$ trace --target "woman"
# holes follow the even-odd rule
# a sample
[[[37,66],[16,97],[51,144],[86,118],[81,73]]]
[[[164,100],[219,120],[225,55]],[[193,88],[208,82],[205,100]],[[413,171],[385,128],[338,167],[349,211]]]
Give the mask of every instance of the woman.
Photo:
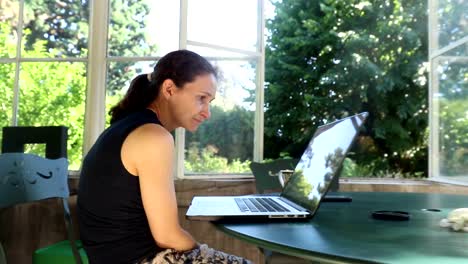
[[[186,50],[178,50],[170,53],[160,59],[151,74],[143,74],[136,77],[132,82],[124,98],[110,110],[112,124],[100,136],[84,159],[81,172],[77,203],[81,239],[91,264],[114,263],[251,263],[244,259],[211,249],[204,245],[200,245],[179,225],[177,204],[172,176],[174,167],[174,140],[170,133],[179,126],[194,132],[201,123],[210,117],[209,105],[216,95],[216,71],[208,61],[197,54]]]

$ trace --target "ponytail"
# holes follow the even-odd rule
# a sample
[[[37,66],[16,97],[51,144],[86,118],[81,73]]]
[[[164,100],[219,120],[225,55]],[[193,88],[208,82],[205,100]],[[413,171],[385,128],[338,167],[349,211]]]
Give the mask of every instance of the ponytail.
[[[148,74],[141,74],[132,80],[128,90],[126,94],[122,100],[116,105],[112,107],[109,113],[111,117],[110,123],[112,124],[117,121],[134,112],[147,108],[156,98],[159,92],[159,87],[155,87],[154,83],[148,80]]]

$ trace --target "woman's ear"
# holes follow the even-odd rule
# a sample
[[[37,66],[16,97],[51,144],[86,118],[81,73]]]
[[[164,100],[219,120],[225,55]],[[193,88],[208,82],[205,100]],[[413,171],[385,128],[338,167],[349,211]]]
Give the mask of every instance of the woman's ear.
[[[166,98],[168,98],[174,94],[175,90],[177,88],[174,83],[171,79],[166,79],[162,84],[161,89],[162,95]]]

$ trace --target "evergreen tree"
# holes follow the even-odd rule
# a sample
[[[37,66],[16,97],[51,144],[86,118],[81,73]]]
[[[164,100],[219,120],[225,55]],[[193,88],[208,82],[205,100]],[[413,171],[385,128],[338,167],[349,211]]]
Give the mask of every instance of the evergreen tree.
[[[427,127],[428,123],[427,80],[425,65],[427,58],[427,8],[426,1],[377,0],[373,1],[349,0],[286,0],[274,2],[276,16],[266,23],[270,34],[267,40],[266,55],[265,126],[265,156],[274,158],[283,153],[298,157],[318,125],[358,112],[368,111],[370,115],[359,141],[355,146],[353,158],[360,163],[374,166],[378,169],[405,172],[427,172]]]

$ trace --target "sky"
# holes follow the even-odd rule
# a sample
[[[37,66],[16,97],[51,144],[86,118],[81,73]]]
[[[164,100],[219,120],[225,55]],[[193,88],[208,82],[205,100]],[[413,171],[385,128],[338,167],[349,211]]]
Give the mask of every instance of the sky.
[[[188,5],[188,39],[194,41],[245,49],[253,51],[256,40],[257,6],[257,1],[251,0],[189,0]],[[179,6],[180,2],[172,0],[157,0],[149,1],[151,8],[149,17],[148,26],[151,41],[158,44],[159,48],[163,54],[178,48]],[[271,17],[274,9],[269,0],[264,0],[266,17]]]

